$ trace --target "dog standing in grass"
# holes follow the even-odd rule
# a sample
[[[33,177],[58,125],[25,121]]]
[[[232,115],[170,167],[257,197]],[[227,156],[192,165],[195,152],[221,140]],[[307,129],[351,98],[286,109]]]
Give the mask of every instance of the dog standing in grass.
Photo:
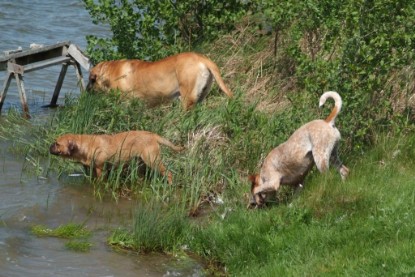
[[[166,145],[176,151],[182,151],[183,147],[176,146],[166,139],[154,133],[146,131],[129,131],[110,135],[94,135],[72,134],[66,134],[59,137],[56,140],[50,147],[50,153],[79,162],[85,166],[94,168],[95,177],[100,177],[106,163],[117,166],[132,159],[137,157],[141,158],[146,165],[152,168],[157,167],[159,171],[163,176],[167,175],[168,184],[172,184],[172,176],[171,172],[166,172],[166,167],[162,164],[160,154],[160,144]]]
[[[100,91],[106,92],[112,89],[118,89],[127,97],[132,98],[136,97],[141,99],[153,106],[170,101],[175,98],[179,97],[185,110],[193,108],[195,104],[203,100],[208,93],[211,87],[214,78],[223,92],[229,97],[233,96],[232,92],[226,86],[221,76],[218,66],[212,61],[203,55],[191,52],[187,52],[171,56],[155,62],[150,62],[139,60],[120,60],[101,62],[90,70],[89,81],[87,86],[87,90]]]
[[[251,183],[251,190],[252,196],[251,205],[261,206],[264,202],[267,193],[277,191],[281,185],[289,185],[297,187],[301,187],[307,174],[315,164],[320,172],[325,172],[329,167],[329,161],[333,164],[339,172],[343,180],[348,176],[349,170],[341,161],[338,156],[338,147],[341,136],[339,131],[335,126],[335,120],[342,107],[342,101],[340,95],[336,92],[330,91],[324,93],[320,98],[319,106],[322,107],[328,98],[332,98],[335,104],[329,116],[324,120],[315,120],[308,123],[296,130],[288,140],[272,150],[267,156],[263,163],[259,174],[248,176]]]

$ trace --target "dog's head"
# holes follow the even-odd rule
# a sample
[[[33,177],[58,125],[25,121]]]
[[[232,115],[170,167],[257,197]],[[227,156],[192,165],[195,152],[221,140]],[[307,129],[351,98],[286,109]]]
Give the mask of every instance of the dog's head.
[[[90,70],[89,79],[86,89],[88,90],[86,91],[99,91],[104,89],[109,86],[108,85],[106,81],[105,83],[103,76],[102,75],[102,70],[105,65],[105,62],[101,62],[95,66]]]
[[[249,204],[249,207],[257,207],[261,206],[264,202],[264,200],[265,196],[262,194],[261,193],[255,194],[255,188],[259,186],[260,184],[260,175],[258,174],[254,174],[256,175],[249,175],[248,178],[251,183],[251,193],[252,197]]]
[[[51,144],[50,149],[50,153],[54,155],[65,157],[72,157],[74,154],[78,149],[75,138],[71,135],[67,134],[57,138],[55,142]]]

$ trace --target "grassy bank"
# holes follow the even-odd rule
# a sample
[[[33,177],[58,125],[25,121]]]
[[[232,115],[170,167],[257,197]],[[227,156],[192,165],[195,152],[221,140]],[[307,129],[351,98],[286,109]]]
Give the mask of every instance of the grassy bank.
[[[65,107],[58,110],[51,120],[40,126],[17,120],[15,112],[5,117],[2,132],[4,138],[15,132],[22,132],[22,138],[14,143],[16,153],[25,155],[34,161],[46,159],[50,162],[28,164],[39,176],[55,172],[64,176],[74,172],[82,172],[82,167],[48,154],[48,147],[55,137],[65,132],[96,133],[108,133],[132,129],[143,129],[156,132],[187,148],[183,153],[174,153],[163,147],[163,159],[174,174],[174,185],[168,186],[166,181],[152,171],[140,171],[134,164],[127,173],[114,171],[107,180],[90,180],[87,171],[85,176],[98,195],[110,194],[114,197],[134,197],[140,203],[133,224],[116,229],[108,240],[111,245],[143,252],[194,253],[204,258],[213,268],[209,273],[235,276],[316,275],[366,275],[371,276],[409,274],[415,271],[414,254],[414,216],[412,212],[415,196],[413,167],[415,155],[413,135],[379,134],[372,148],[356,153],[343,150],[340,155],[353,172],[348,180],[343,183],[335,170],[323,175],[316,172],[311,173],[303,190],[294,196],[289,189],[282,189],[277,203],[260,210],[247,210],[249,185],[246,179],[248,174],[257,171],[261,160],[273,147],[286,139],[294,129],[312,118],[321,117],[320,111],[311,107],[307,110],[287,108],[284,113],[267,113],[256,110],[256,105],[243,100],[240,92],[236,91],[236,99],[228,100],[215,90],[204,104],[189,112],[183,112],[178,103],[149,110],[139,102],[125,103],[115,94],[106,97],[84,94],[77,98],[68,97]],[[339,119],[340,131],[342,122],[340,113]]]
[[[148,243],[166,251],[179,251],[184,248],[188,251],[197,253],[232,276],[325,276],[347,275],[352,276],[385,276],[410,275],[415,273],[415,264],[413,254],[415,250],[413,205],[415,201],[414,174],[414,139],[383,137],[376,147],[351,164],[353,174],[347,182],[341,182],[335,172],[324,175],[316,174],[312,176],[303,191],[286,202],[260,210],[247,210],[244,206],[244,202],[235,195],[227,199],[223,205],[215,208],[213,213],[199,221],[195,222],[184,217],[172,217],[149,212],[144,208],[138,209],[135,224],[131,233],[115,233],[113,237],[119,244],[137,250],[149,249]],[[242,193],[245,189],[242,185],[237,189]]]
[[[353,175],[343,184],[335,174],[321,175],[313,175],[302,192],[287,204],[283,204],[259,211],[248,211],[242,208],[237,209],[223,220],[216,218],[193,233],[192,245],[199,253],[222,263],[232,276],[319,276],[323,275],[334,276],[385,276],[410,275],[415,273],[415,264],[412,257],[415,250],[413,205],[415,200],[414,177],[413,171],[414,161],[413,139],[404,138],[400,140],[387,138],[352,164]]]

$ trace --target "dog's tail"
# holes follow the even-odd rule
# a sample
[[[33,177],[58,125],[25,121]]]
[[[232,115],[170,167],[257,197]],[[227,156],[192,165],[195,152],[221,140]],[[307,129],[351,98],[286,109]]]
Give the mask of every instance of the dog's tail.
[[[337,92],[333,91],[330,91],[326,92],[320,97],[319,106],[322,107],[328,98],[332,98],[333,99],[335,103],[334,107],[329,115],[325,120],[327,123],[333,126],[334,126],[335,122],[335,120],[337,116],[341,110],[342,104],[342,100],[340,96]]]
[[[184,150],[185,148],[186,147],[178,146],[174,145],[174,144],[165,138],[160,136],[158,136],[157,139],[158,143],[162,144],[169,147],[174,150],[178,152]]]
[[[233,97],[233,93],[228,89],[223,80],[220,73],[218,66],[212,61],[206,57],[204,57],[203,62],[207,67],[209,70],[213,75],[218,85],[223,92],[229,97]]]

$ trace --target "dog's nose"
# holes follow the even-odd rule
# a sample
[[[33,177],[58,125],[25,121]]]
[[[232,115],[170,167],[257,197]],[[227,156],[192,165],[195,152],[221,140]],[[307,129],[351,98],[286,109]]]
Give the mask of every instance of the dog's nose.
[[[55,154],[56,155],[57,154],[56,147],[56,143],[52,143],[50,146],[49,151],[51,154]]]

